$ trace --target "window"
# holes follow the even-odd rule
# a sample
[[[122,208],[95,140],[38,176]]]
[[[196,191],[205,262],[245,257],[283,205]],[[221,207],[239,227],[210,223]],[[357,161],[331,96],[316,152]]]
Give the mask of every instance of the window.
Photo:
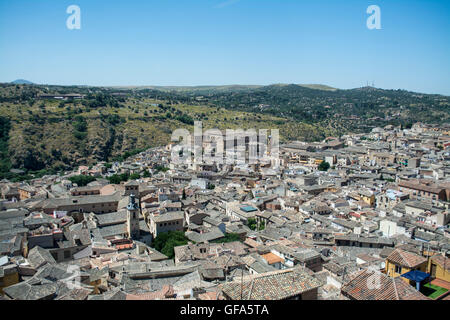
[[[402,267],[396,265],[395,268],[395,272],[399,274],[401,274],[402,270]]]

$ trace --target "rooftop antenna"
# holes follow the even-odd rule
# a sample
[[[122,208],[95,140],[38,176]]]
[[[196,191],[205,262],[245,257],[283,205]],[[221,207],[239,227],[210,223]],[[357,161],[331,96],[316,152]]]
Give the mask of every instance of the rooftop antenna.
[[[241,263],[241,272],[242,270],[241,279],[241,301],[243,298],[243,277],[244,273],[243,266]]]

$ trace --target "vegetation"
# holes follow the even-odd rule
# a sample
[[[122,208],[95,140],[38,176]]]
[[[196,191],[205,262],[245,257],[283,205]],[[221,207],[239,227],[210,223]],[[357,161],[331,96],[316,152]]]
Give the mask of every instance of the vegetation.
[[[157,173],[160,172],[166,172],[170,169],[165,167],[163,167],[165,166],[158,165],[154,168]]]
[[[247,225],[250,229],[254,231],[258,230],[261,231],[265,229],[265,223],[261,223],[258,229],[258,225],[257,222],[255,218],[249,218],[247,224]]]
[[[393,125],[408,128],[417,121],[437,124],[450,122],[450,97],[438,95],[419,94],[402,90],[384,90],[372,88],[361,88],[350,90],[338,90],[324,86],[311,85],[231,86],[183,88],[115,88],[47,86],[20,84],[0,84],[0,178],[23,179],[44,172],[59,172],[80,165],[90,165],[99,161],[123,161],[148,148],[164,145],[170,142],[171,133],[178,128],[192,129],[193,121],[202,120],[204,131],[211,128],[226,129],[255,129],[276,128],[280,130],[280,139],[282,143],[289,140],[319,141],[329,136],[338,136],[349,133],[366,133],[378,126]],[[40,94],[66,94],[71,93],[86,95],[84,99],[72,100],[39,99]],[[24,174],[14,174],[10,172],[11,168],[24,170]]]
[[[77,184],[78,187],[82,187],[86,186],[90,183],[97,180],[96,179],[96,178],[91,176],[81,175],[77,175],[79,176],[70,177],[69,179],[72,183]]]
[[[7,178],[11,168],[11,163],[8,154],[9,154],[8,149],[9,133],[11,125],[9,119],[4,117],[0,117],[0,179]]]
[[[324,171],[325,172],[329,170],[330,168],[330,164],[327,162],[323,161],[323,163],[322,161],[318,167],[319,172],[320,171]]]
[[[118,174],[112,175],[112,176],[107,178],[110,183],[113,184],[119,184],[122,182],[127,182],[130,178],[130,177],[129,173],[122,173],[124,174]]]
[[[127,151],[123,153],[125,154],[115,157],[114,160],[114,161],[118,162],[122,162],[133,156],[134,156],[144,151],[145,151],[145,147],[144,149],[136,149],[131,151]]]
[[[257,222],[255,218],[249,218],[247,222],[247,225],[251,230],[255,231],[257,228]]]
[[[167,232],[161,233],[153,240],[152,247],[158,251],[169,257],[169,259],[173,259],[175,255],[174,250],[175,247],[185,245],[188,243],[188,239],[185,236],[183,232],[179,231],[171,231]]]
[[[226,243],[230,242],[241,241],[241,238],[239,234],[233,233],[227,233],[224,238],[211,241],[213,243]]]
[[[143,178],[150,178],[151,177],[151,173],[147,170],[145,170],[143,174]]]
[[[76,139],[80,140],[84,140],[87,136],[87,123],[85,119],[81,116],[77,116],[74,121],[73,123],[74,129],[74,135]]]

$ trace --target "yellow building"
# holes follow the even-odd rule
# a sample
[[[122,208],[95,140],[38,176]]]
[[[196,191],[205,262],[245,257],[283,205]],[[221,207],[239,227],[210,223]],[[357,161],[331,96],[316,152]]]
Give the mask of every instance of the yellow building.
[[[450,259],[441,255],[435,255],[429,259],[427,270],[433,279],[437,279],[445,281],[450,283]]]
[[[375,202],[375,195],[371,192],[367,190],[360,190],[359,193],[360,200],[364,201],[366,203],[371,206],[374,206]]]
[[[414,253],[410,252],[400,249],[396,249],[387,257],[386,262],[385,271],[388,276],[396,278],[410,271],[414,270],[418,270],[423,272],[427,272],[427,258],[421,256]],[[407,278],[401,278],[406,282],[412,284]]]

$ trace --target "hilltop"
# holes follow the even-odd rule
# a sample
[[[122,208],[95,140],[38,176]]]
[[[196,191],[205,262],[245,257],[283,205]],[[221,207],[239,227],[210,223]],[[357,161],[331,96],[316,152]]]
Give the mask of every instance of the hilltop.
[[[35,83],[32,82],[27,80],[21,79],[17,79],[19,80],[12,81],[11,84],[26,84],[31,85]]]

